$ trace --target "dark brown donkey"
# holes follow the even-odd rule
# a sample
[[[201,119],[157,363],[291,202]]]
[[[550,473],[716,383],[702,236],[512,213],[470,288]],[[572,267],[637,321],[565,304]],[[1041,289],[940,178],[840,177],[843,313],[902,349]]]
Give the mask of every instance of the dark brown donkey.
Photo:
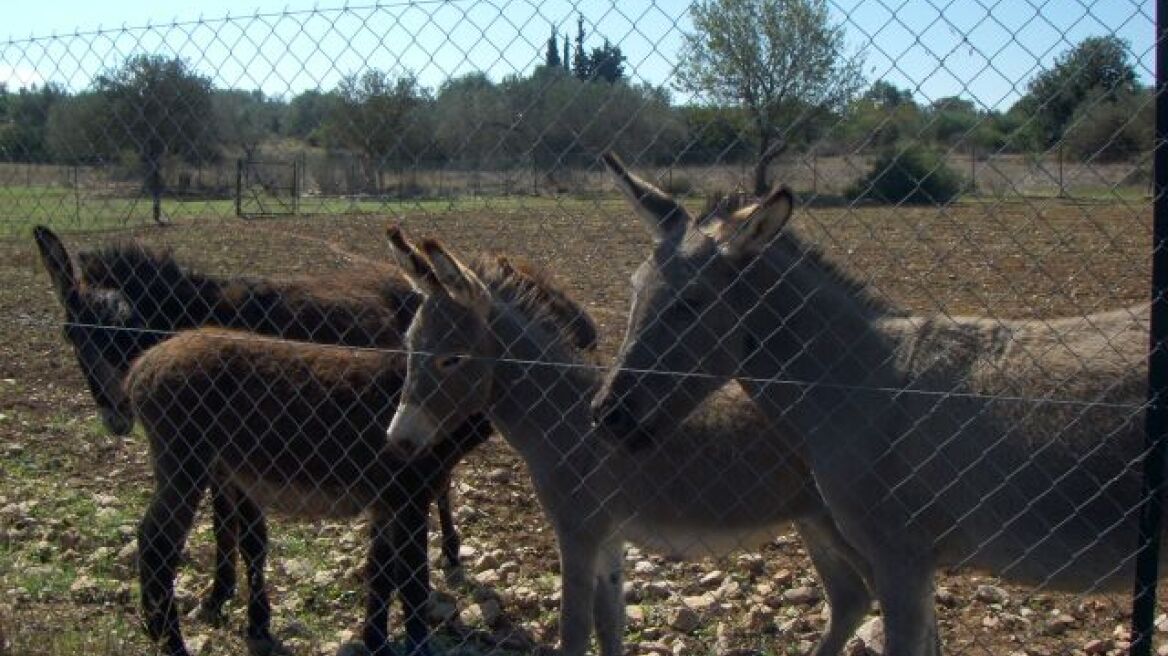
[[[139,573],[144,620],[148,634],[170,656],[187,656],[174,597],[176,568],[203,493],[214,479],[222,489],[236,490],[260,518],[245,536],[266,541],[262,508],[272,508],[298,518],[350,517],[369,511],[371,539],[366,566],[367,601],[363,643],[373,655],[388,656],[388,609],[394,591],[402,592],[408,655],[427,656],[428,628],[424,612],[430,589],[426,554],[427,514],[431,501],[449,479],[450,470],[465,453],[482,442],[483,431],[464,423],[459,433],[428,450],[405,453],[389,444],[385,435],[400,394],[407,364],[402,353],[288,341],[244,332],[208,328],[183,332],[151,349],[136,361],[125,382],[132,409],[149,437],[155,490],[138,530]],[[249,562],[248,645],[252,654],[287,653],[268,630],[270,612],[261,559]]]

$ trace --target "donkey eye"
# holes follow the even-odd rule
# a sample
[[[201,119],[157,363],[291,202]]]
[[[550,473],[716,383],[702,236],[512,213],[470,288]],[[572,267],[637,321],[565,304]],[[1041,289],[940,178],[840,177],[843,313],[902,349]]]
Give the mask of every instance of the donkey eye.
[[[468,357],[464,354],[452,354],[448,355],[443,355],[435,357],[435,366],[440,370],[449,370],[461,365],[466,359]]]

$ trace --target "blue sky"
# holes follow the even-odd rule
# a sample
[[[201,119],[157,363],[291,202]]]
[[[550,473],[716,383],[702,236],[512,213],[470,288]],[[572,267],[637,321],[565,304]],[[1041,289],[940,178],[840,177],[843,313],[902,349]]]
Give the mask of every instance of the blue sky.
[[[434,87],[450,75],[482,70],[496,80],[509,73],[526,73],[539,62],[551,24],[574,35],[577,12],[583,14],[594,46],[603,35],[621,46],[635,80],[669,85],[684,32],[689,30],[688,0],[421,0],[385,3],[377,7],[350,2],[349,10],[337,10],[338,4],[256,0],[201,0],[196,8],[162,8],[162,3],[139,0],[54,0],[8,4],[0,34],[0,79],[11,87],[53,80],[75,89],[86,87],[94,75],[141,51],[182,55],[222,87],[259,88],[270,94],[287,95],[309,88],[332,88],[343,75],[370,67],[414,70],[425,84]],[[845,25],[850,47],[867,51],[865,73],[869,80],[887,79],[912,90],[921,101],[960,94],[986,107],[1005,108],[1024,92],[1026,82],[1060,53],[1087,36],[1114,33],[1128,40],[1141,77],[1149,83],[1153,72],[1154,8],[1152,0],[933,0],[837,0],[830,5],[834,17]]]

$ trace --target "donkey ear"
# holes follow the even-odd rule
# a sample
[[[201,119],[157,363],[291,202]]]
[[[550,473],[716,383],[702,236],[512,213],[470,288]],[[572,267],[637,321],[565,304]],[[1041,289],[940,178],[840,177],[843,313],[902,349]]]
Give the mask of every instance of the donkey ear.
[[[784,185],[777,186],[759,203],[736,212],[721,228],[722,235],[720,249],[725,256],[735,258],[755,255],[768,245],[790,220],[794,206],[794,196],[792,191]]]
[[[390,253],[394,261],[414,289],[419,293],[425,296],[444,292],[443,288],[430,264],[405,237],[399,225],[389,225],[386,230]]]
[[[489,311],[491,300],[489,290],[483,281],[468,267],[464,265],[438,242],[434,240],[426,240],[421,245],[421,249],[433,266],[433,270],[442,285],[453,299],[484,314]]]
[[[683,230],[691,218],[686,210],[671,197],[651,184],[630,173],[617,155],[609,150],[602,154],[603,161],[613,176],[615,182],[622,193],[631,204],[639,217],[643,220],[656,241],[660,241],[672,233]]]
[[[34,236],[43,264],[48,272],[59,300],[64,303],[68,293],[78,287],[76,271],[65,247],[57,235],[47,228],[42,226],[36,226],[34,230]]]

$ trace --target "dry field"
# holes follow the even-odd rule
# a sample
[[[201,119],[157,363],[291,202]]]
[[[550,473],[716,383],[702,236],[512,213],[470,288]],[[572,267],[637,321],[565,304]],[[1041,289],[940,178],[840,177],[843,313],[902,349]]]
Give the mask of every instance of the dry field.
[[[149,650],[137,622],[132,537],[151,482],[141,433],[122,439],[103,434],[70,350],[58,331],[60,313],[29,236],[0,240],[0,611],[0,654],[123,654]],[[1147,295],[1150,212],[1146,202],[972,201],[948,209],[808,208],[796,220],[799,229],[886,297],[913,311],[1024,317],[1080,314],[1141,302]],[[439,236],[462,252],[490,249],[527,256],[552,268],[569,292],[592,311],[603,329],[602,356],[611,357],[623,327],[629,274],[649,245],[641,228],[615,199],[588,202],[510,201],[448,211],[411,211],[394,218],[384,215],[330,216],[246,222],[217,218],[184,217],[172,226],[117,233],[172,247],[183,261],[213,274],[300,275],[385,256],[381,233],[387,219],[402,218],[411,234]],[[797,538],[788,532],[760,551],[717,561],[678,564],[630,548],[628,556],[630,623],[626,642],[639,654],[805,653],[825,625],[818,583]],[[557,594],[555,541],[538,511],[521,464],[501,440],[494,440],[463,463],[457,478],[458,516],[473,585],[448,587],[436,572],[435,584],[461,612],[438,628],[442,646],[453,652],[526,651],[554,647]],[[967,571],[940,574],[939,607],[947,654],[1038,654],[1120,653],[1130,602],[1125,596],[1079,596],[1013,587]],[[360,522],[296,523],[273,519],[270,576],[277,633],[299,654],[330,653],[359,628],[363,542]],[[219,629],[186,621],[189,642],[203,654],[242,653],[243,606],[235,601],[228,626]],[[189,561],[178,582],[182,602],[190,605],[210,580],[212,545],[205,519],[188,545]],[[104,242],[111,234],[66,235],[73,251]]]

